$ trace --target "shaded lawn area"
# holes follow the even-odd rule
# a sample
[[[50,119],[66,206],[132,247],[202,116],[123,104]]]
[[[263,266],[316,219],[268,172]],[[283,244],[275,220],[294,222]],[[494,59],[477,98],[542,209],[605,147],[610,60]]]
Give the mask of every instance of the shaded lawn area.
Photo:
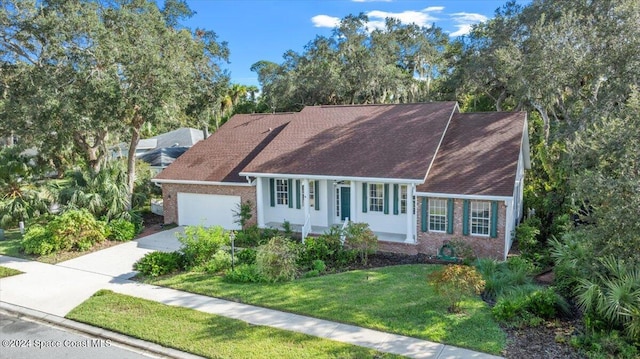
[[[24,272],[10,268],[2,266],[0,266],[0,278],[7,277],[15,275],[21,274]]]
[[[452,314],[447,311],[448,303],[439,296],[427,282],[427,274],[441,267],[439,265],[420,265],[393,266],[367,270],[359,270],[276,284],[239,284],[225,283],[220,276],[196,273],[185,273],[162,278],[146,279],[144,282],[191,292],[310,316],[462,347],[498,355],[505,347],[506,336],[494,320],[488,307],[479,297],[463,301],[463,314]]]
[[[120,294],[105,290],[101,290],[67,314],[67,318],[97,326],[159,344],[211,358],[391,358],[400,358],[400,356],[380,353],[369,349],[302,334],[267,327],[251,325],[241,321],[180,307],[176,307]]]

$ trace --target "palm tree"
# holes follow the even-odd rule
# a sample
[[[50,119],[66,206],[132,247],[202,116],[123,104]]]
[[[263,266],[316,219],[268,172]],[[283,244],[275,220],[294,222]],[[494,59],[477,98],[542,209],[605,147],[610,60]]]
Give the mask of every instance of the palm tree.
[[[5,226],[11,226],[15,225],[19,222],[35,218],[43,214],[48,213],[49,206],[52,202],[51,192],[37,182],[37,180],[34,167],[29,158],[20,154],[18,149],[14,148],[5,148],[0,151],[0,161],[4,163],[0,168],[0,225]]]
[[[123,162],[119,161],[110,161],[104,166],[100,172],[88,171],[90,172],[77,171],[72,174],[71,182],[70,186],[62,190],[59,197],[60,203],[64,205],[67,209],[76,208],[83,208],[88,210],[92,214],[97,217],[105,217],[109,219],[120,217],[126,212],[129,207],[129,199],[126,182],[126,170]]]

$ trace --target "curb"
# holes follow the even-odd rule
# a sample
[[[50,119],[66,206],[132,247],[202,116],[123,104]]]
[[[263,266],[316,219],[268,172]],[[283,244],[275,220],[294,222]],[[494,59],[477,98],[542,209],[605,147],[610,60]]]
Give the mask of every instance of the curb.
[[[84,334],[104,339],[148,353],[158,355],[165,358],[186,359],[203,359],[203,357],[171,348],[166,347],[156,344],[97,327],[78,322],[61,317],[20,306],[0,301],[0,313],[4,313],[15,316],[19,318],[27,318],[37,322],[41,322],[68,329]]]

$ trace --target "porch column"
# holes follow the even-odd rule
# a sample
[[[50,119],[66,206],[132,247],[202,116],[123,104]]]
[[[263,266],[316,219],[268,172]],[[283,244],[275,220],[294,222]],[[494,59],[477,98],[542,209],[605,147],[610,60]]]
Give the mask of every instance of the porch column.
[[[407,185],[407,198],[406,209],[407,209],[406,213],[407,217],[406,222],[407,227],[406,228],[407,232],[405,242],[408,243],[415,243],[414,232],[416,225],[414,213],[414,208],[413,202],[414,196],[415,184]]]
[[[264,203],[263,199],[264,195],[263,186],[263,179],[257,176],[256,181],[256,205],[257,223],[258,227],[263,228],[265,227],[264,216]]]
[[[350,212],[351,218],[348,219],[353,222],[357,222],[357,214],[358,206],[356,205],[357,195],[357,189],[356,182],[351,180],[350,185]]]
[[[305,220],[310,217],[310,197],[309,180],[305,178],[302,182],[303,190],[303,200],[304,212]],[[317,190],[316,188],[316,192],[317,194]]]

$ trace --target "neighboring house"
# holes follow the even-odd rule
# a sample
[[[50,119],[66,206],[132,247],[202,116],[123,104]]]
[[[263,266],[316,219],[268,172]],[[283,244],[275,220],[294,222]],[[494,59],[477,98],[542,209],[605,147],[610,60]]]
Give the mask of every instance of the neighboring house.
[[[149,164],[152,171],[153,175],[157,175],[159,173],[173,162],[191,147],[166,147],[164,148],[158,148],[144,153],[139,156],[139,159]]]
[[[456,102],[389,105],[308,106],[298,113],[236,115],[205,141],[198,143],[152,180],[163,187],[165,223],[219,225],[229,229],[237,229],[233,214],[241,202],[250,201],[253,205],[253,220],[261,227],[280,227],[286,220],[302,232],[303,237],[309,233],[321,233],[334,225],[341,225],[347,221],[366,222],[379,237],[379,250],[415,254],[436,254],[446,240],[459,239],[469,244],[478,256],[505,259],[512,243],[512,232],[522,215],[522,195],[524,170],[530,167],[526,113],[460,113]]]
[[[139,157],[149,152],[160,149],[174,147],[191,147],[198,142],[204,139],[204,131],[192,128],[180,128],[175,130],[168,132],[146,139],[140,139],[136,147],[135,156]],[[129,145],[126,143],[121,143],[112,149],[112,158],[118,158],[127,157]]]

